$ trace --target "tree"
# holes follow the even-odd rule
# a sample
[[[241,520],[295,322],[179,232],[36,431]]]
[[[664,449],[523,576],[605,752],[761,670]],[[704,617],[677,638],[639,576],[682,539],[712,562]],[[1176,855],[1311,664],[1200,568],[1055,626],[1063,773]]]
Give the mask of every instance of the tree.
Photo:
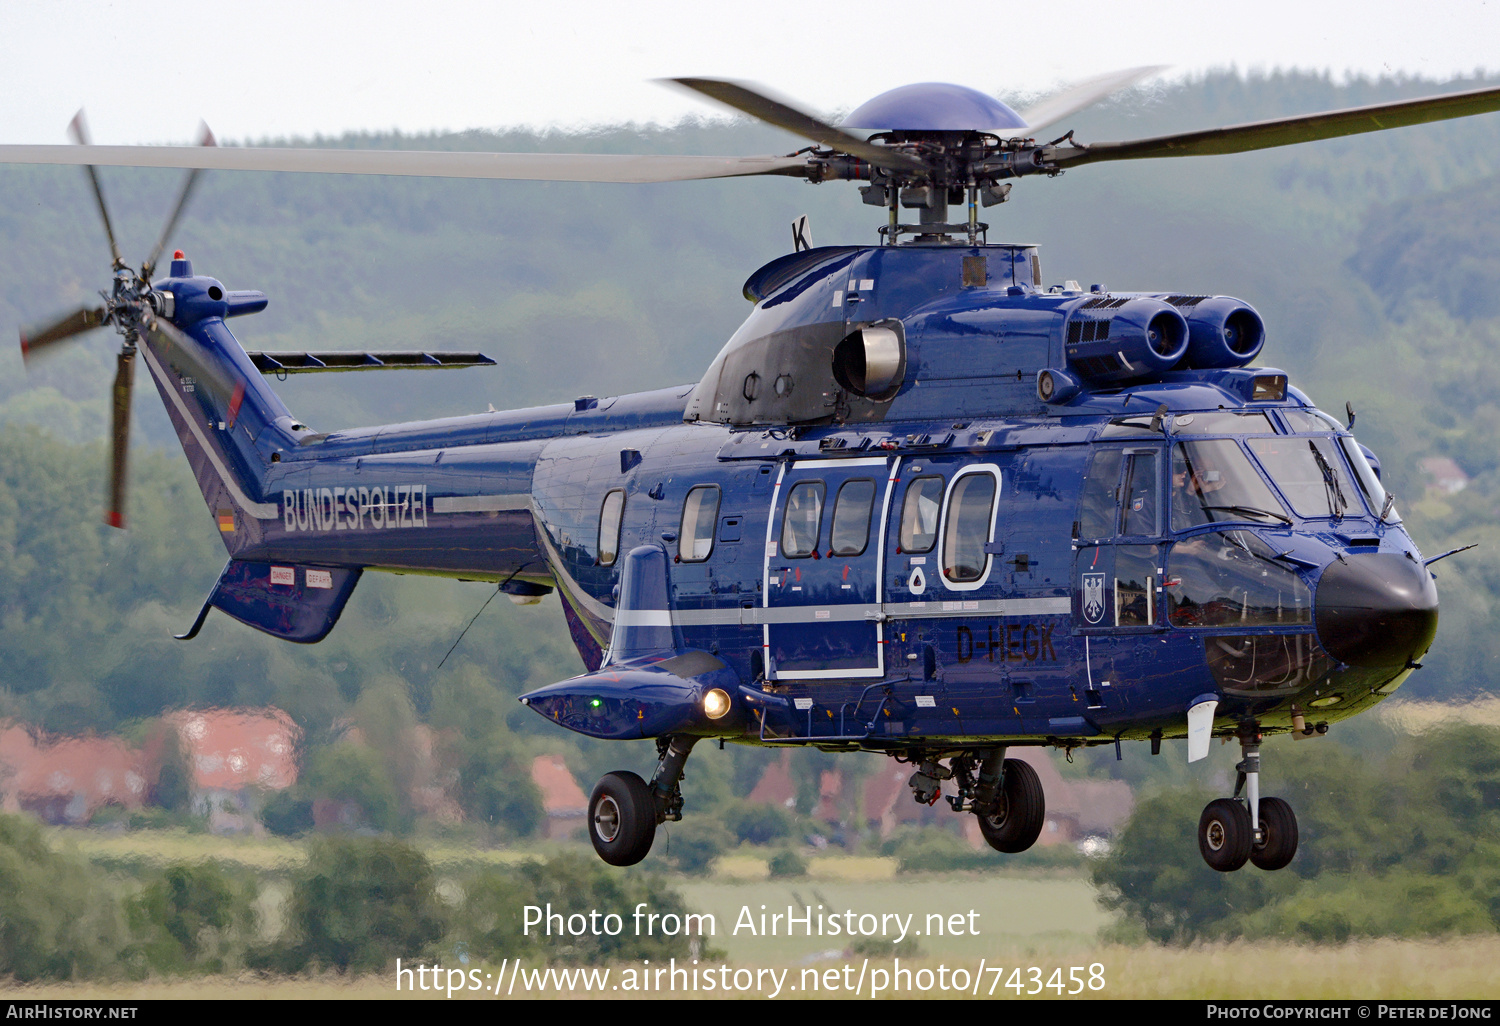
[[[174,864],[126,902],[126,916],[135,940],[122,955],[127,962],[158,973],[223,973],[241,958],[247,944],[252,941],[257,922],[254,904],[257,887],[249,874],[232,874],[213,862],[202,864]]]
[[[108,894],[103,892],[86,864],[51,850],[37,823],[21,816],[0,814],[0,976],[22,982],[89,978],[106,970],[115,956],[120,938],[118,908]]]
[[[254,967],[298,971],[310,965],[332,968],[342,973],[380,971],[399,957],[414,960],[430,955],[446,924],[432,868],[420,851],[398,842],[374,838],[330,837],[315,840],[309,846],[307,864],[295,875],[286,908],[286,933],[278,943],[254,953],[249,960]]]

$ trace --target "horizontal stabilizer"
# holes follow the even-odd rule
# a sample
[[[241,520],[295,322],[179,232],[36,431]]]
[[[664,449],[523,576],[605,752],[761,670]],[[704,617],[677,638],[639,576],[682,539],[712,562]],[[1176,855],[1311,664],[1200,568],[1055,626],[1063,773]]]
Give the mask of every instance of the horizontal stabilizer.
[[[495,365],[496,361],[481,353],[433,352],[417,351],[367,352],[336,351],[332,352],[251,352],[247,354],[258,370],[265,374],[314,373],[344,371],[375,370],[443,369]]]
[[[224,569],[190,630],[177,638],[188,641],[198,634],[211,608],[217,608],[239,621],[265,633],[293,642],[312,643],[322,640],[336,624],[361,574],[361,570],[231,560]]]

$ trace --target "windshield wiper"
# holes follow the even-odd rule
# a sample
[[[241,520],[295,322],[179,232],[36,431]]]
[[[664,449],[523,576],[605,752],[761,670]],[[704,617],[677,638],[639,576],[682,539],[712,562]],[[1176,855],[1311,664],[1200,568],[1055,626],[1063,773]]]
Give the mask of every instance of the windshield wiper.
[[[1201,507],[1206,511],[1225,511],[1237,513],[1244,515],[1256,515],[1273,518],[1290,526],[1294,521],[1285,515],[1255,507],[1239,505],[1214,505]]]
[[[1347,500],[1344,496],[1335,474],[1324,456],[1314,441],[1309,440],[1309,446],[1312,452],[1316,463],[1324,479],[1326,495],[1329,501],[1330,515],[1336,518],[1341,518],[1348,505]]]

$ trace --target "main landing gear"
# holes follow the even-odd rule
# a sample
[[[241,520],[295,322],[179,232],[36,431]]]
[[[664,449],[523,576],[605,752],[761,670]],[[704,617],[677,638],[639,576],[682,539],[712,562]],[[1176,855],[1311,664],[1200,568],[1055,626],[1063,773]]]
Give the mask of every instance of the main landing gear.
[[[1249,861],[1262,870],[1278,870],[1289,864],[1296,852],[1298,843],[1297,821],[1289,804],[1280,798],[1260,798],[1259,793],[1260,745],[1261,737],[1257,723],[1241,726],[1239,736],[1243,758],[1237,766],[1238,776],[1233,798],[1217,798],[1206,806],[1200,818],[1198,833],[1200,851],[1206,863],[1219,872],[1233,872]],[[1240,798],[1242,789],[1246,794],[1245,800]]]
[[[949,766],[942,766],[936,757],[923,759],[909,783],[918,804],[934,805],[940,795],[941,781],[954,779],[956,792],[947,799],[954,811],[975,813],[981,833],[991,847],[1003,853],[1018,853],[1028,850],[1038,839],[1045,820],[1045,796],[1039,778],[1033,768],[1024,761],[1005,758],[1005,747],[999,747],[978,753],[964,753],[952,758]]]
[[[698,738],[679,735],[658,739],[658,767],[649,784],[631,771],[616,771],[604,775],[595,786],[589,799],[588,822],[590,839],[600,859],[613,866],[627,866],[639,863],[650,852],[658,823],[681,820],[684,802],[680,787],[685,762]]]

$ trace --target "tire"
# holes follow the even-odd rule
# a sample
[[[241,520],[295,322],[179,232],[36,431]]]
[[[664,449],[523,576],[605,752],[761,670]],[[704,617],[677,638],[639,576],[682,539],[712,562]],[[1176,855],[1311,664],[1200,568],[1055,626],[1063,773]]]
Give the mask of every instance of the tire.
[[[996,810],[991,814],[977,814],[981,833],[992,848],[1003,853],[1020,853],[1030,848],[1038,838],[1045,820],[1045,797],[1040,781],[1034,769],[1024,761],[1006,758],[1003,765],[1003,783]]]
[[[616,771],[602,777],[591,792],[588,810],[589,836],[595,850],[602,860],[613,866],[629,866],[640,862],[651,850],[656,827],[656,812],[655,801],[647,784],[634,772]]]
[[[1203,858],[1212,869],[1222,872],[1232,872],[1241,868],[1252,854],[1253,834],[1250,814],[1246,806],[1233,799],[1221,798],[1208,803],[1201,815],[1198,830],[1199,847]]]
[[[1278,870],[1287,866],[1295,855],[1299,840],[1297,820],[1293,811],[1288,803],[1278,798],[1261,798],[1258,811],[1261,829],[1261,841],[1253,845],[1250,860],[1256,867],[1268,871]]]

